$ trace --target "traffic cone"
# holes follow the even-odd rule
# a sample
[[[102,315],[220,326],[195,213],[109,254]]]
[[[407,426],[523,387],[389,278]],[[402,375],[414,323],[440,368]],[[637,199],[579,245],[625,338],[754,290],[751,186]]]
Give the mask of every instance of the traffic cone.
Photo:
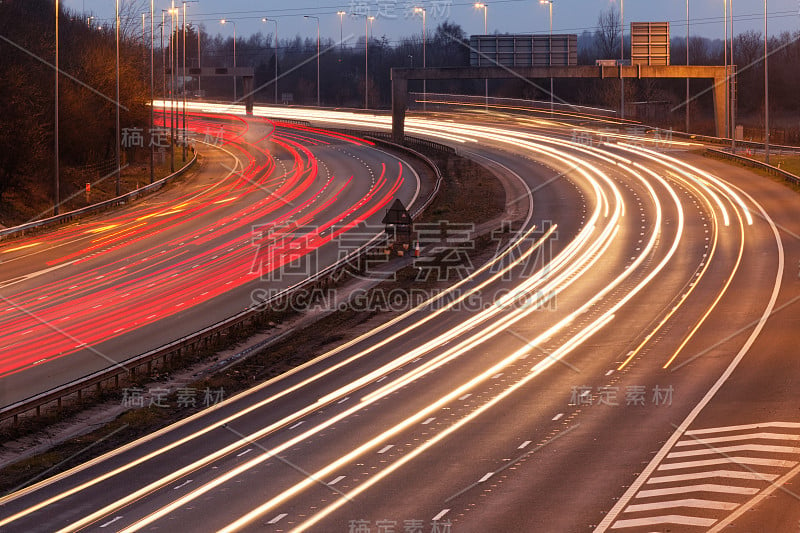
[[[418,241],[416,242],[415,243],[414,252],[414,257],[419,258],[420,256],[420,250]]]

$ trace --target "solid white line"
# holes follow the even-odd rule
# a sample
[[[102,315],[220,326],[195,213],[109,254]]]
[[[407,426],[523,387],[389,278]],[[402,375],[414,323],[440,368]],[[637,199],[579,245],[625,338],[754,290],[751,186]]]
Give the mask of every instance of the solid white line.
[[[759,432],[761,433],[752,433],[732,435],[702,439],[690,439],[678,442],[675,446],[689,446],[699,444],[711,444],[741,440],[756,439],[783,440],[800,441],[800,435],[775,433]]]
[[[380,454],[382,454],[386,452],[392,448],[394,446],[391,444],[389,444],[380,449],[377,453]]]
[[[523,449],[529,445],[532,441],[528,440],[524,442],[519,446],[518,445],[518,449]]]
[[[714,471],[702,472],[680,475],[653,477],[647,480],[647,484],[666,483],[698,479],[715,478],[715,477],[744,479],[762,481],[771,481],[778,477],[778,475],[772,474],[765,474],[752,472],[748,472],[724,470],[716,470]]]
[[[435,417],[431,417],[422,422],[422,425],[426,425],[430,423],[434,420],[435,420]]]
[[[798,462],[784,460],[747,457],[724,457],[724,458],[705,460],[661,464],[657,470],[670,470],[708,466],[724,464],[753,464],[789,468],[795,466]]]
[[[680,486],[661,489],[643,490],[638,492],[635,498],[644,498],[661,496],[675,494],[681,494],[689,492],[715,492],[733,494],[745,494],[749,495],[757,493],[760,489],[747,487],[712,484],[701,484],[697,485]]]
[[[709,519],[678,515],[666,515],[664,516],[659,516],[644,518],[621,520],[615,522],[611,529],[619,529],[633,527],[653,526],[659,524],[672,524],[705,527],[709,527],[715,523],[717,519]]]
[[[435,521],[439,520],[440,519],[446,514],[448,513],[450,509],[448,508],[446,509],[444,509],[439,513],[435,516],[434,516],[432,520]]]
[[[732,452],[746,451],[780,453],[800,454],[800,448],[784,446],[746,444],[748,445],[741,445],[716,448],[705,448],[696,450],[668,453],[667,458],[673,458],[694,456],[701,455],[720,455]]]
[[[552,418],[552,421],[556,421],[563,417],[563,413],[560,413],[556,415]]]
[[[274,524],[278,522],[288,515],[286,514],[288,513],[282,513],[272,518],[269,522],[268,520],[267,524]]]
[[[629,505],[624,512],[637,512],[676,508],[681,507],[710,509],[721,510],[734,510],[738,505],[737,503],[698,499],[682,499],[680,500],[675,500],[642,504]]]
[[[493,476],[494,472],[490,472],[486,474],[478,481],[479,483],[487,481],[487,480]]]
[[[800,423],[790,422],[768,422],[764,423],[730,426],[727,426],[701,429],[686,431],[684,435],[699,435],[732,431],[736,431],[757,429],[773,427],[785,428],[800,429]]]
[[[328,483],[329,486],[334,485],[346,477],[347,476],[342,475],[337,477]]]

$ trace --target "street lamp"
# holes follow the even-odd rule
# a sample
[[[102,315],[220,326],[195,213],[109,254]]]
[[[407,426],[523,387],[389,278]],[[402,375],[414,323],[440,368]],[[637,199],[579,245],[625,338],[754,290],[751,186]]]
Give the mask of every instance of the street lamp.
[[[725,128],[725,135],[730,136],[730,126],[729,122],[730,116],[729,104],[730,100],[729,90],[730,86],[730,82],[728,66],[728,15],[727,11],[728,5],[728,0],[723,0],[724,6],[724,34],[725,38],[724,43],[724,54],[725,76],[725,122],[724,120]]]
[[[151,0],[150,5],[150,27],[151,31],[150,70],[150,94],[151,98],[150,111],[150,164],[150,183],[154,182],[154,157],[155,146],[152,140],[152,136],[154,127],[154,20],[155,0]]]
[[[426,67],[426,12],[425,8],[421,7],[414,7],[413,10],[414,13],[419,13],[422,15],[423,41],[423,69],[427,68]],[[423,79],[423,111],[426,111],[427,94],[426,85],[426,79]]]
[[[236,65],[236,26],[234,21],[229,20],[225,19],[221,19],[219,23],[223,24],[229,23],[233,25],[233,65],[234,73],[233,78],[234,104],[237,100],[236,89],[236,77],[235,73]]]
[[[620,81],[621,92],[620,95],[620,116],[623,120],[625,116],[624,99],[624,79],[622,75],[622,68],[624,61],[624,0],[620,0],[621,6],[621,57],[620,55],[621,62],[619,67]]]
[[[343,48],[343,16],[347,13],[344,11],[337,11],[337,15],[339,16],[340,20],[340,56],[339,61],[341,62],[342,58]]]
[[[278,25],[277,20],[264,17],[261,22],[273,22],[275,26],[274,36],[275,62],[274,92],[275,96],[275,104],[278,105]]]
[[[54,94],[55,105],[54,106],[54,203],[54,215],[59,215],[60,189],[59,146],[59,19],[60,11],[59,0],[55,0],[55,72],[54,77],[55,81]],[[90,22],[92,17],[89,17]]]
[[[175,140],[176,118],[175,92],[176,84],[176,66],[177,62],[176,41],[176,18],[178,11],[174,6],[174,0],[172,6],[168,11],[170,18],[170,42],[169,46],[170,50],[170,127],[171,131],[170,144],[170,164],[171,172],[175,173],[174,158],[174,148]]]
[[[119,9],[119,0],[115,0],[115,24],[116,46],[116,95],[115,99],[116,115],[116,196],[120,196],[121,192],[121,160],[120,145],[121,141],[120,136],[120,90],[119,67],[119,26],[120,22]]]
[[[764,100],[765,116],[765,163],[769,165],[770,147],[769,114],[769,100],[768,67],[768,31],[767,0],[764,0],[764,84],[765,96]]]
[[[549,52],[549,58],[548,67],[552,70],[552,32],[553,10],[553,0],[540,0],[540,4],[549,6],[549,44],[548,48]],[[552,119],[553,113],[554,102],[553,87],[553,78],[551,75],[550,80],[550,114]]]
[[[736,153],[736,104],[737,98],[734,89],[736,86],[735,79],[737,74],[734,68],[734,40],[733,17],[733,0],[729,0],[730,28],[730,61],[732,72],[729,85],[731,87],[730,108],[731,136],[731,147],[732,153]]]
[[[317,23],[317,55],[316,59],[317,67],[317,107],[320,107],[320,47],[320,21],[319,17],[315,16],[304,15],[304,18],[309,19],[315,19]]]
[[[690,78],[686,77],[685,120],[685,130],[688,134],[690,127],[690,117],[689,113],[690,95]],[[686,0],[686,65],[689,66],[689,47],[690,25],[690,21],[689,0]]]
[[[483,9],[484,19],[484,35],[488,34],[487,33],[487,18],[488,4],[481,2],[477,2],[473,5],[477,9]],[[485,108],[488,112],[488,78],[485,78]],[[480,64],[480,57],[479,62]]]

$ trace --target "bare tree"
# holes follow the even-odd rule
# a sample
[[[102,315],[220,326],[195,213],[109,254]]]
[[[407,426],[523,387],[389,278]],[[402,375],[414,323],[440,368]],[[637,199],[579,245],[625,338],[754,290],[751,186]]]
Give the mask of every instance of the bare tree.
[[[607,10],[602,11],[598,17],[597,28],[595,35],[595,42],[602,58],[614,58],[619,50],[619,44],[621,24],[621,15],[613,5]]]

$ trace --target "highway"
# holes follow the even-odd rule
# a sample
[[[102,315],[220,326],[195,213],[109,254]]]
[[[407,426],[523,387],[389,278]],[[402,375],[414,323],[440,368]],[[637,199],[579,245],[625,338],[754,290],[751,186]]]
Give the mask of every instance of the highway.
[[[2,329],[0,375],[4,382],[0,401],[4,406],[157,347],[233,315],[251,305],[250,294],[275,292],[298,282],[310,274],[341,259],[343,235],[357,228],[356,239],[347,239],[353,250],[383,230],[380,222],[386,206],[397,197],[409,205],[416,200],[419,184],[415,171],[405,163],[361,140],[263,121],[201,114],[188,117],[204,156],[195,175],[186,183],[120,210],[84,219],[46,234],[20,238],[0,245],[2,265],[0,325]]]
[[[698,155],[694,143],[648,139],[561,120],[453,113],[409,118],[406,132],[454,145],[462,154],[486,161],[522,190],[525,207],[511,237],[498,237],[495,257],[468,273],[448,279],[450,290],[290,372],[107,455],[2,498],[1,530],[50,531],[107,530],[278,531],[703,531],[767,519],[773,531],[792,530],[800,519],[795,490],[783,486],[798,473],[800,429],[793,395],[799,380],[793,305],[800,298],[795,259],[800,249],[797,197],[780,183]],[[271,118],[303,119],[322,125],[387,129],[387,117],[341,112],[266,109],[255,111]],[[202,104],[194,111],[214,114],[214,106]]]

